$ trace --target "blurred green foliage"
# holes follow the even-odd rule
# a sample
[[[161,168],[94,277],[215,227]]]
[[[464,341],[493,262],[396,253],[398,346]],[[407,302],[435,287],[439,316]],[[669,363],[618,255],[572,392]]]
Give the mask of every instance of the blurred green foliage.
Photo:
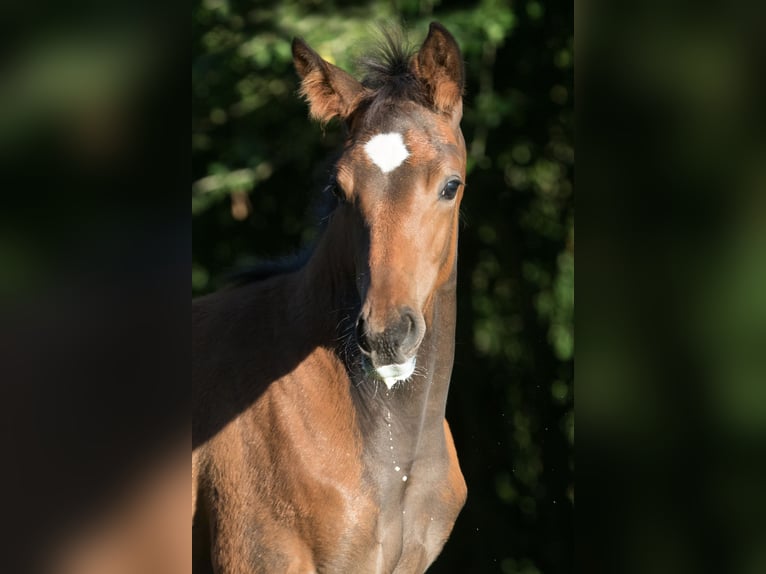
[[[532,1],[481,0],[477,2],[415,1],[354,3],[293,0],[278,3],[235,0],[205,0],[193,6],[192,135],[193,296],[222,287],[227,270],[291,252],[313,240],[315,233],[312,205],[343,135],[334,122],[324,129],[310,122],[306,105],[297,96],[297,77],[292,67],[290,41],[301,35],[325,58],[353,72],[355,58],[372,45],[376,24],[402,21],[413,44],[423,40],[429,21],[439,20],[454,34],[463,51],[468,79],[463,127],[470,156],[459,247],[458,326],[456,356],[448,412],[469,491],[469,500],[433,572],[555,573],[571,571],[573,555],[573,316],[574,312],[573,105],[573,5]]]

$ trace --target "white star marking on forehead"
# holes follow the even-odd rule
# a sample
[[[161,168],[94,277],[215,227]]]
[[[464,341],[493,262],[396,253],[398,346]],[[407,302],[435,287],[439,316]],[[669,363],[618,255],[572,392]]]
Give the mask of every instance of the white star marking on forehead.
[[[383,173],[387,173],[398,167],[410,154],[400,133],[392,132],[393,133],[379,134],[371,138],[364,146],[366,152],[369,158],[380,168]]]

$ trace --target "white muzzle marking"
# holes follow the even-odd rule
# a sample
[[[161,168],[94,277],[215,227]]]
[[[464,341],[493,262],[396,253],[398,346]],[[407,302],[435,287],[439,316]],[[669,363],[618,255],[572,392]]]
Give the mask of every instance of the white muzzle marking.
[[[392,131],[391,133],[379,134],[373,137],[365,144],[364,148],[369,158],[380,168],[383,173],[387,173],[398,167],[410,155],[401,134]]]
[[[384,382],[389,390],[398,382],[410,378],[414,372],[416,360],[414,356],[406,362],[402,364],[394,364],[381,366],[375,369],[377,374]]]

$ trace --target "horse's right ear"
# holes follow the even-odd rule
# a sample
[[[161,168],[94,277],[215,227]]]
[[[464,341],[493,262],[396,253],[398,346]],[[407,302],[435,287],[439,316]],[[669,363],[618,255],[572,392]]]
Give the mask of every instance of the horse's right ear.
[[[324,123],[336,116],[345,119],[353,112],[365,94],[365,89],[362,84],[342,69],[324,60],[300,38],[295,38],[292,43],[293,60],[297,72],[301,78],[300,94],[308,100],[312,117]]]
[[[432,22],[429,27],[429,32],[423,44],[412,63],[413,72],[426,86],[431,102],[435,109],[458,116],[457,121],[462,113],[462,96],[464,88],[464,73],[461,53],[457,42],[447,29],[437,22]]]

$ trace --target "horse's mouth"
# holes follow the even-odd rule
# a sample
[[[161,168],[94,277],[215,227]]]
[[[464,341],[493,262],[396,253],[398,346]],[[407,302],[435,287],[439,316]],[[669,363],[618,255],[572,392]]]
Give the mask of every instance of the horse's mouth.
[[[379,378],[385,383],[389,390],[398,382],[409,379],[414,374],[416,363],[416,357],[414,356],[405,362],[400,364],[391,364],[379,366],[375,366],[365,357],[366,366]]]

